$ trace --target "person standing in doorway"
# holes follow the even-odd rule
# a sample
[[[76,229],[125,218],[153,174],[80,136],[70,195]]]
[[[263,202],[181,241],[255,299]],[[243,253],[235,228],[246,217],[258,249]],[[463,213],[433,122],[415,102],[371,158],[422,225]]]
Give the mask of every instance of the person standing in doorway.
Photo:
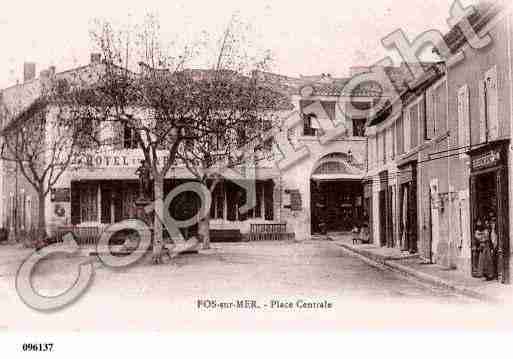
[[[490,222],[487,220],[485,223],[485,227],[483,233],[480,238],[480,248],[478,266],[478,273],[484,276],[485,280],[492,280],[494,277],[494,266],[492,252],[492,246],[490,238]]]
[[[472,262],[476,264],[476,270],[475,277],[483,277],[483,269],[481,265],[481,244],[484,239],[488,234],[485,228],[481,219],[477,219],[476,224],[476,228],[474,234],[472,256],[473,254]]]

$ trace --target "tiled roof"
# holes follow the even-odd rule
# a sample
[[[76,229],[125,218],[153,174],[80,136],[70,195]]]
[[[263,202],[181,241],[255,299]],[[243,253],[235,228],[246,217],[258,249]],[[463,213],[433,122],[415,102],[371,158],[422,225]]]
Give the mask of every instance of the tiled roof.
[[[504,4],[509,0],[498,0],[496,1],[481,1],[474,6],[475,11],[467,19],[476,33],[486,26],[493,18],[505,8]],[[467,41],[464,36],[459,26],[455,26],[444,36],[444,40],[452,53],[456,53]]]
[[[416,64],[413,66],[422,66],[424,70],[423,76],[416,81],[412,81],[414,77],[410,74],[405,72],[403,78],[398,78],[395,80],[402,80],[401,89],[398,89],[399,95],[399,100],[403,103],[407,103],[418,96],[418,91],[424,89],[432,84],[445,75],[445,64],[441,62],[439,63],[428,63]],[[392,103],[388,102],[386,106],[378,111],[378,113],[369,121],[369,126],[373,126],[386,120],[391,115]],[[409,80],[409,84],[405,82]]]

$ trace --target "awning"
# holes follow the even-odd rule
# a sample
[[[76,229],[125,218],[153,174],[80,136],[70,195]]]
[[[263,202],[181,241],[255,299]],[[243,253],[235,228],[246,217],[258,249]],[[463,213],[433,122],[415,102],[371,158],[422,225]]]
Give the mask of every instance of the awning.
[[[85,168],[75,169],[70,171],[70,177],[71,181],[102,180],[138,180],[139,177],[136,174],[137,167],[124,167],[108,168],[94,167],[92,168]],[[256,168],[254,177],[258,180],[267,180],[279,177],[280,173],[278,169],[272,168]],[[169,170],[166,176],[167,179],[177,178],[182,179],[195,179],[196,177],[185,167],[180,167]]]
[[[362,181],[364,177],[363,175],[347,174],[315,174],[311,176],[311,179],[316,180],[355,180]]]

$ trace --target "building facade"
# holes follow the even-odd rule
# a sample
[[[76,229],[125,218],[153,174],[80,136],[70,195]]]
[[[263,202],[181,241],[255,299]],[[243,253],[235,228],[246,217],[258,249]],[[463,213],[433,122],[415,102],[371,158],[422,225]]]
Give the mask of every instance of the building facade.
[[[346,104],[350,101],[369,108],[380,94],[373,86],[361,87],[356,94],[344,94],[343,89],[347,79],[337,79],[327,75],[297,78],[292,78],[261,72],[262,80],[289,97],[292,109],[278,113],[281,122],[294,123],[279,131],[267,144],[254,144],[252,150],[259,161],[243,170],[255,175],[247,180],[256,180],[256,206],[245,214],[239,211],[246,201],[244,190],[227,176],[212,193],[210,228],[214,230],[237,230],[244,234],[249,233],[251,223],[268,224],[286,224],[286,230],[300,240],[329,231],[346,231],[363,221],[368,214],[364,207],[362,180],[366,172],[367,140],[364,135],[366,118],[352,118],[345,113]],[[143,157],[135,142],[130,129],[115,127],[113,123],[99,129],[98,138],[116,138],[115,143],[94,150],[84,147],[69,167],[52,187],[51,192],[44,200],[47,231],[51,234],[67,229],[96,235],[113,223],[138,216],[136,200],[139,193],[137,170]],[[13,234],[22,235],[36,227],[38,215],[38,196],[13,164],[1,160],[2,176],[2,193],[1,224]],[[101,70],[97,57],[93,55],[88,66],[56,74],[54,69],[41,73],[39,78],[26,78],[24,82],[2,92],[2,104],[11,117],[4,116],[4,126],[8,125],[9,119],[27,111],[42,93],[44,81],[68,80]],[[185,166],[177,164],[168,173],[164,183],[164,194],[168,193],[182,183],[195,180],[194,176]],[[170,210],[177,219],[184,220],[191,207],[183,204],[194,198],[183,198],[172,205]],[[52,124],[58,109],[49,102],[44,109],[47,123]],[[53,134],[50,124],[46,132],[49,139]]]
[[[368,182],[373,184],[373,231],[374,243],[419,253],[426,261],[464,272],[469,276],[478,276],[479,245],[474,236],[477,220],[487,224],[497,241],[497,279],[504,283],[509,282],[512,226],[511,206],[512,190],[510,176],[512,147],[510,143],[512,120],[512,42],[511,14],[499,3],[479,6],[479,14],[471,19],[471,24],[482,39],[487,35],[494,40],[477,50],[469,44],[457,28],[452,29],[444,39],[454,55],[439,67],[439,71],[410,86],[401,95],[401,112],[377,115],[368,129],[369,143],[369,165]],[[463,51],[464,59],[456,60],[459,51]]]

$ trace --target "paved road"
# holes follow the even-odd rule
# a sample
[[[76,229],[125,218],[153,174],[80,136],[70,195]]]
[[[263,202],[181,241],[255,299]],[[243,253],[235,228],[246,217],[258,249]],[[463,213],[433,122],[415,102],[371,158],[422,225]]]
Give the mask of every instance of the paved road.
[[[157,266],[146,264],[114,271],[96,263],[95,278],[90,288],[78,302],[63,310],[50,314],[41,314],[25,307],[13,291],[13,276],[0,277],[0,306],[10,309],[0,318],[0,328],[18,328],[82,330],[87,329],[213,329],[296,328],[307,329],[370,328],[379,328],[405,324],[415,327],[419,325],[419,312],[424,318],[421,327],[435,325],[448,318],[443,313],[453,313],[475,305],[475,301],[457,296],[447,291],[430,288],[408,280],[392,272],[373,267],[349,254],[333,243],[325,241],[311,241],[302,243],[273,242],[229,244],[213,244],[214,248],[207,253],[180,256],[174,264]],[[40,265],[33,284],[42,294],[54,295],[63,290],[73,281],[76,271],[77,259],[55,259]],[[254,300],[260,309],[246,309],[231,307],[220,308],[219,303],[231,303],[242,299]],[[215,300],[219,305],[214,309],[198,308],[198,300]],[[331,308],[318,308],[319,304],[331,303]],[[298,300],[309,308],[297,308]]]

